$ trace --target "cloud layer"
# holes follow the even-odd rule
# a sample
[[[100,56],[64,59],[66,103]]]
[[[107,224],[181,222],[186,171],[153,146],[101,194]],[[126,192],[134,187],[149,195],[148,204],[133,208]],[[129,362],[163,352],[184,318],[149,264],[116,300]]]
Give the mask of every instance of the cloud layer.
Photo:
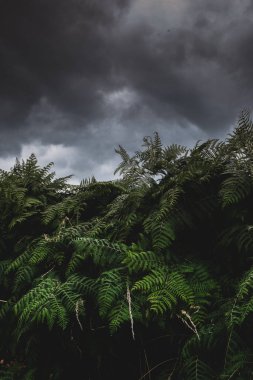
[[[195,139],[224,136],[236,119],[241,109],[245,107],[252,108],[253,50],[253,6],[250,0],[132,0],[36,0],[7,0],[2,6],[0,17],[0,127],[1,131],[0,148],[0,165],[4,166],[15,156],[25,155],[29,149],[37,154],[42,162],[55,160],[57,172],[64,175],[74,172],[78,178],[95,174],[102,179],[110,178],[117,160],[112,149],[120,143],[133,152],[141,143],[142,137],[158,130],[166,143],[192,144]]]

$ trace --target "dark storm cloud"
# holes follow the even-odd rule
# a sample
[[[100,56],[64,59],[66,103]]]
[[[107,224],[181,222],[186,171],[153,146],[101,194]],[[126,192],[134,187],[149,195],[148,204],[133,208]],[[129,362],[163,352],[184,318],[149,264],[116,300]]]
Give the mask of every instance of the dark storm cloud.
[[[78,152],[71,165],[76,171],[92,169],[99,165],[107,170],[101,163],[110,162],[114,146],[121,143],[133,151],[144,136],[157,129],[165,138],[177,140],[168,142],[191,143],[193,139],[224,135],[235,121],[241,109],[245,107],[252,109],[253,89],[251,85],[253,77],[253,8],[251,0],[41,0],[0,0],[0,126],[1,130],[0,156],[17,154],[32,148],[32,142],[39,153],[48,158],[43,149],[51,144],[49,150],[58,160],[66,146],[75,148]]]
[[[253,76],[253,13],[248,2],[226,1],[198,1],[184,2],[179,0],[177,4],[189,4],[180,11],[176,22],[163,20],[160,25],[155,23],[145,23],[145,17],[142,25],[133,24],[131,31],[127,30],[123,32],[127,34],[128,44],[120,45],[123,36],[119,35],[117,50],[119,62],[124,62],[122,69],[125,78],[142,97],[142,103],[148,104],[156,114],[168,120],[174,119],[187,125],[186,120],[211,133],[216,130],[227,129],[229,124],[237,117],[241,107],[252,107],[252,100],[253,90],[251,83]],[[152,1],[148,10],[152,13]]]
[[[32,108],[38,104],[41,98],[47,98],[49,102],[74,118],[82,115],[87,120],[102,116],[103,112],[99,91],[115,84],[110,75],[111,67],[107,35],[115,22],[125,8],[128,1],[122,0],[104,0],[102,7],[100,1],[92,0],[26,0],[22,1],[12,0],[2,0],[0,16],[0,119],[2,134],[6,129],[10,134],[10,128],[19,135],[20,125],[25,133],[24,123]]]

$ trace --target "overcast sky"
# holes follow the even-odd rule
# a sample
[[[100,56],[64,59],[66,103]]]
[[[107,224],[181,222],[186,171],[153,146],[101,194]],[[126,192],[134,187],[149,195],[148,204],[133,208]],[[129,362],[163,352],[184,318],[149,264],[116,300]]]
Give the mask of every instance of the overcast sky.
[[[173,143],[191,145],[197,140],[212,137],[223,137],[235,125],[242,107],[252,109],[253,91],[253,2],[249,0],[0,0],[0,168],[6,169],[13,165],[15,157],[27,158],[34,151],[42,165],[54,160],[58,176],[74,174],[74,182],[93,175],[100,180],[112,179],[114,170],[119,160],[113,149],[120,143],[132,153],[140,147],[144,136],[158,130],[165,145]]]

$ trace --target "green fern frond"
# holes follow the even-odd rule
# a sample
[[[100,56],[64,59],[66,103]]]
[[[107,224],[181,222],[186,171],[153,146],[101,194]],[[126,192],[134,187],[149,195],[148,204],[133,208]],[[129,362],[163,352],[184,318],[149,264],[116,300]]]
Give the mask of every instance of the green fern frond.
[[[47,209],[43,212],[42,217],[43,223],[47,225],[53,221],[53,220],[57,219],[62,221],[71,214],[77,214],[85,207],[85,203],[84,202],[81,204],[78,198],[73,196],[72,197],[68,197],[64,199],[60,202],[56,204],[48,206]]]
[[[127,246],[121,243],[113,243],[106,239],[79,238],[73,240],[78,250],[85,250],[89,249],[89,254],[97,265],[103,265],[115,263],[120,263],[124,256],[127,249]]]
[[[43,205],[42,201],[36,198],[32,197],[26,197],[24,200],[23,207],[24,209],[28,209],[35,206],[41,206]]]
[[[74,252],[68,264],[66,271],[66,275],[69,276],[75,273],[78,269],[85,261],[89,255],[89,251],[82,251],[79,249],[75,252]]]
[[[243,279],[239,283],[237,292],[233,302],[231,302],[231,306],[229,310],[226,314],[228,326],[231,328],[235,325],[241,325],[245,319],[249,314],[253,312],[253,268],[251,268],[245,275]]]
[[[231,378],[235,375],[241,380],[244,378],[248,378],[249,374],[253,370],[247,366],[247,362],[249,362],[253,359],[251,354],[243,349],[243,345],[239,334],[233,328],[229,331],[225,354],[224,368],[221,375],[221,379],[227,379]],[[244,369],[246,369],[246,373],[245,376],[240,377],[239,374],[244,372]]]
[[[240,282],[238,286],[238,292],[236,297],[238,300],[242,300],[243,298],[249,294],[249,293],[253,288],[253,266],[244,276],[242,280]]]
[[[180,300],[184,302],[189,304],[193,303],[194,297],[192,290],[186,282],[184,278],[180,273],[176,272],[171,272],[168,276],[165,281],[164,285],[159,289],[155,291],[148,295],[147,300],[150,304],[151,311],[162,314],[166,312],[166,310],[171,310]]]
[[[37,265],[42,262],[51,255],[52,257],[54,251],[50,244],[46,239],[43,239],[39,241],[33,249],[31,249],[30,257],[28,261],[29,264],[32,265]]]
[[[118,269],[114,269],[109,271],[103,272],[99,280],[99,286],[97,298],[99,307],[99,312],[102,317],[105,317],[112,306],[118,299],[123,294],[124,286],[124,278]]]
[[[145,220],[144,223],[145,230],[148,234],[151,233],[153,245],[154,250],[158,250],[170,247],[172,243],[175,239],[175,233],[173,227],[171,223],[159,222],[156,221],[156,216],[154,215]]]
[[[98,279],[76,274],[74,274],[67,278],[68,283],[72,285],[73,291],[76,291],[77,293],[86,297],[89,297],[90,295],[97,296],[97,294],[99,287],[99,279]]]
[[[200,355],[204,352],[211,352],[216,349],[221,345],[221,341],[224,329],[223,323],[217,322],[216,324],[212,323],[206,323],[198,328],[199,339],[196,334],[189,337],[185,342],[183,346],[181,356],[183,360],[187,360],[188,358],[193,356]]]
[[[131,160],[130,157],[125,149],[124,149],[120,144],[118,149],[115,149],[115,152],[120,155],[121,159],[122,159],[122,163],[118,166],[114,172],[115,175],[119,171],[121,175],[122,174],[130,164]]]
[[[28,265],[21,265],[23,266],[19,267],[15,275],[14,284],[13,289],[15,293],[20,287],[28,286],[27,285],[32,283],[33,280],[36,273],[36,267]]]
[[[170,189],[162,196],[159,207],[159,210],[155,216],[155,219],[156,223],[160,223],[163,221],[165,221],[168,216],[170,212],[172,212],[176,205],[183,191],[182,189],[176,186],[176,187]]]
[[[150,303],[150,310],[158,314],[163,314],[167,311],[172,309],[176,304],[177,300],[174,294],[168,289],[164,288],[153,292],[147,297],[147,301]]]
[[[50,330],[56,324],[64,330],[68,325],[70,317],[75,315],[77,304],[81,298],[80,293],[76,291],[75,281],[76,277],[70,277],[65,283],[61,283],[57,280],[52,278],[45,278],[34,288],[25,295],[15,304],[14,309],[19,318],[19,330],[21,330],[24,325],[34,323],[32,322],[41,323],[46,323]]]
[[[183,369],[183,371],[182,378],[186,380],[213,380],[217,378],[215,373],[213,372],[212,368],[204,362],[202,361],[197,357],[195,357],[187,361]]]
[[[129,325],[129,335],[132,334],[131,327],[131,323],[130,325],[131,320],[129,312],[129,305],[125,297],[122,297],[122,299],[118,300],[111,309],[108,315],[109,324],[109,328],[111,333],[112,334],[116,333],[122,325],[128,323]],[[142,319],[142,315],[139,307],[136,303],[132,302],[131,307],[133,322],[134,323],[139,321]]]
[[[223,181],[220,192],[220,194],[222,202],[222,206],[224,207],[235,204],[246,198],[250,193],[251,189],[251,183],[248,177],[247,177],[241,173],[238,175],[233,175]]]
[[[37,211],[26,211],[28,212],[24,212],[23,214],[13,218],[10,223],[9,226],[10,229],[14,228],[17,224],[20,224],[25,221],[29,218],[37,213]]]
[[[163,158],[166,166],[169,164],[173,163],[174,164],[176,160],[187,156],[188,152],[187,148],[183,146],[176,144],[171,144],[170,146],[166,147],[163,148]]]
[[[148,292],[158,289],[159,290],[163,285],[164,287],[168,274],[168,269],[164,266],[163,268],[162,266],[156,269],[152,269],[149,274],[143,277],[142,279],[135,282],[132,288],[132,291],[139,290],[139,291]]]
[[[127,265],[128,268],[130,272],[145,271],[156,268],[163,264],[163,261],[158,255],[151,251],[139,251],[129,250],[125,258],[122,262],[123,264]]]

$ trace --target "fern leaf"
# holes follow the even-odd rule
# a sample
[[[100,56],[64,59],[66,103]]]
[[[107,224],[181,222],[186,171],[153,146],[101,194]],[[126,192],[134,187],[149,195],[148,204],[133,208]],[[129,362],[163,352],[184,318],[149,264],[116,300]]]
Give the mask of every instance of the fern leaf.
[[[121,262],[127,266],[130,272],[145,271],[156,268],[157,267],[163,263],[162,259],[156,254],[154,252],[150,251],[135,251],[129,250],[127,253],[126,258]]]
[[[188,361],[185,366],[183,372],[184,379],[191,380],[214,380],[216,377],[213,371],[206,363],[202,361],[197,357],[195,357]]]
[[[100,285],[98,291],[98,298],[99,312],[102,317],[105,317],[108,312],[112,306],[122,294],[124,287],[124,283],[122,277],[118,269],[114,269],[106,272],[103,272],[100,278]]]

